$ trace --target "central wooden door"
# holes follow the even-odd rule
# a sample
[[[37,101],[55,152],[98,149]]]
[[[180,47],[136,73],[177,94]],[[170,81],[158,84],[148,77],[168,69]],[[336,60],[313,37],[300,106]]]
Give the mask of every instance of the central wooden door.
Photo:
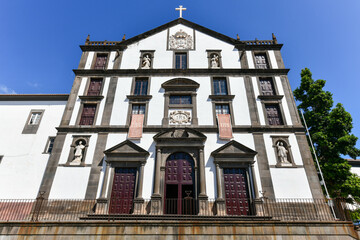
[[[230,215],[250,215],[249,202],[249,195],[247,179],[246,174],[246,170],[238,168],[224,168],[225,195],[227,214]]]
[[[194,179],[194,163],[192,159],[188,154],[184,153],[175,153],[170,156],[166,161],[165,184],[165,200],[164,209],[165,213],[170,214],[195,214],[195,210],[194,187],[193,183]]]
[[[110,204],[109,213],[112,214],[128,214],[132,212],[133,203],[135,188],[136,172],[137,172],[136,168],[115,168],[115,172],[112,189]]]

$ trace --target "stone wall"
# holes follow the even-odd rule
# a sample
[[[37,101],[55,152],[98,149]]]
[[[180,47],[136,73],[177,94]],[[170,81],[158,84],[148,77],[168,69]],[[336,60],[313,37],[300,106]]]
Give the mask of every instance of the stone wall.
[[[264,239],[268,240],[277,239],[285,240],[290,239],[294,240],[307,239],[335,239],[333,240],[359,239],[357,234],[351,222],[303,222],[249,221],[214,221],[210,219],[207,221],[164,221],[148,220],[150,221],[133,220],[109,222],[99,221],[75,222],[68,222],[24,223],[6,222],[0,223],[0,239],[18,239],[41,240],[46,239],[63,240],[78,239],[76,240],[125,239],[148,239],[155,240],[165,239],[169,240],[186,239],[208,240],[219,239],[255,239],[260,240]]]

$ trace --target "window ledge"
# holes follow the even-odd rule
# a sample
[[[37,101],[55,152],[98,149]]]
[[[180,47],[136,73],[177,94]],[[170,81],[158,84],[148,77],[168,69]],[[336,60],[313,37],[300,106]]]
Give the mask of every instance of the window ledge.
[[[209,98],[212,100],[230,100],[234,99],[235,95],[209,95]]]
[[[134,100],[147,101],[151,99],[152,97],[152,95],[127,95],[127,98],[130,100]]]
[[[79,98],[83,101],[100,101],[105,97],[101,95],[95,96],[87,96],[83,95],[85,96],[79,96]]]
[[[259,94],[258,99],[263,100],[281,100],[283,97],[283,95],[260,95]]]

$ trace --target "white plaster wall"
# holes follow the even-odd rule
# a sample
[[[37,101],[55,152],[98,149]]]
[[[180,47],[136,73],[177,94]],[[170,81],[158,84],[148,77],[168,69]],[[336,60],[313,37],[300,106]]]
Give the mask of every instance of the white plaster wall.
[[[49,199],[84,199],[86,191],[89,176],[91,168],[89,167],[61,167],[59,166],[56,171],[53,184],[50,192]]]
[[[108,64],[107,69],[113,69],[114,62],[115,60],[116,52],[114,51],[113,50],[110,54],[109,60]]]
[[[274,52],[273,50],[269,50],[268,53],[268,54],[270,58],[270,62],[273,69],[278,69],[278,67]]]
[[[165,30],[153,35],[132,44],[128,46],[126,50],[124,50],[121,63],[121,69],[138,69],[140,60],[140,50],[155,50],[154,55],[153,64],[153,68],[172,68],[172,64],[173,52],[171,51],[166,51],[167,35],[167,30]]]
[[[294,161],[296,165],[303,166],[303,162],[301,156],[300,150],[298,144],[295,134],[282,134],[274,133],[272,134],[263,134],[264,138],[265,146],[267,154],[269,165],[276,165],[277,161],[276,160],[276,156],[275,151],[273,147],[273,144],[271,136],[288,136],[288,139],[291,146],[291,149]]]
[[[260,90],[258,85],[257,78],[255,77],[251,77],[254,91],[255,96],[256,100],[256,106],[258,111],[260,123],[260,125],[266,125],[265,116],[265,114],[262,105],[261,101],[258,97],[260,94]]]
[[[86,152],[85,160],[85,164],[92,164],[92,162],[94,154],[98,135],[97,134],[85,133],[68,133],[65,138],[64,144],[63,147],[59,160],[59,164],[65,164],[67,161],[70,153],[71,147],[72,142],[74,137],[79,136],[85,135],[90,136],[89,138],[89,142],[88,144],[89,146]]]
[[[147,120],[147,124],[150,125],[161,125],[162,123],[162,119],[164,115],[164,96],[165,90],[160,85],[172,78],[166,77],[157,77],[155,76],[150,79],[151,83],[150,84],[150,89],[149,94],[152,95],[152,99],[149,101],[148,112],[149,114]]]
[[[254,69],[255,68],[253,56],[251,51],[246,51],[247,61],[248,61],[248,65],[250,69]]]
[[[50,154],[43,154],[45,149],[49,136],[56,136],[56,127],[60,125],[61,118],[65,108],[66,101],[0,101],[0,155],[4,156],[0,166],[0,199],[23,199],[27,198],[32,199],[36,198],[48,159]],[[38,130],[36,134],[21,134],[32,109],[41,109],[45,110],[42,117]]]
[[[169,28],[169,37],[181,29],[191,36],[195,41],[195,49],[191,49],[189,52],[189,57],[188,68],[208,68],[207,50],[221,49],[222,63],[223,68],[240,68],[240,63],[238,50],[232,45],[198,31],[195,31],[195,37],[193,29],[181,24]],[[153,61],[153,68],[173,68],[174,54],[172,50],[167,50],[168,36],[168,29],[167,29],[158,33],[141,40],[130,45],[124,50],[122,58],[121,69],[138,69],[140,60],[140,50],[155,50]]]
[[[81,167],[68,167],[58,166],[50,193],[49,198],[74,199],[80,199],[85,197],[86,190],[88,182],[91,166]],[[87,149],[84,162],[87,164],[92,164],[94,156],[98,134],[82,133],[68,133],[65,139],[62,151],[59,160],[59,164],[65,164],[67,161],[71,150],[71,146],[74,136],[85,135],[89,135],[88,149]]]
[[[304,168],[270,168],[270,171],[273,183],[275,198],[312,198],[311,190],[309,186]]]
[[[291,148],[293,159],[298,168],[270,168],[271,175],[272,179],[276,198],[312,198],[310,187],[306,175],[305,169],[304,169],[300,151],[297,140],[295,134],[281,134],[275,133],[273,134],[264,134],[265,147],[269,165],[276,165],[277,162],[275,149],[273,148],[273,144],[271,136],[288,136],[288,138]]]
[[[81,80],[81,83],[79,89],[77,97],[76,95],[76,100],[71,117],[69,125],[75,125],[76,123],[77,118],[79,113],[79,111],[81,104],[81,100],[78,96],[86,95],[85,94],[85,89],[88,78],[87,77],[83,77]]]
[[[278,77],[275,77],[275,83],[277,86],[279,93],[279,95],[283,95],[284,96],[281,101],[282,101],[282,105],[284,112],[283,114],[285,117],[287,125],[293,125],[292,122],[290,113],[289,109],[285,96],[284,91],[282,86],[280,77],[276,76]]]
[[[221,50],[221,59],[223,68],[240,68],[241,66],[239,58],[239,54],[238,50],[234,48],[234,46],[218,39],[217,39],[198,31],[195,31],[196,51],[189,51],[189,68],[208,68],[208,61],[207,54],[206,50]]]
[[[209,99],[209,95],[211,95],[211,81],[210,77],[188,77],[191,79],[195,81],[200,84],[200,86],[197,91],[197,108],[198,124],[201,125],[212,125],[214,124],[213,115],[213,109],[211,99]]]
[[[352,166],[350,170],[352,172],[350,173],[358,174],[356,175],[360,176],[360,167],[356,166]]]
[[[229,77],[230,90],[232,95],[235,95],[235,98],[233,100],[233,108],[234,120],[236,125],[251,125],[251,121],[250,116],[249,107],[247,99],[245,86],[243,77]]]
[[[98,106],[99,108],[96,121],[96,125],[101,125],[101,122],[103,117],[105,104],[108,91],[110,79],[110,77],[108,77],[104,79],[103,85],[104,85],[102,94],[104,97]]]
[[[129,105],[126,95],[130,95],[131,91],[132,78],[130,77],[122,77],[117,79],[118,83],[117,84],[114,100],[111,118],[110,121],[110,125],[125,125],[126,121],[127,113]]]
[[[90,52],[89,53],[86,61],[85,68],[86,69],[90,69],[91,67],[92,62],[94,57],[94,52],[92,51]]]

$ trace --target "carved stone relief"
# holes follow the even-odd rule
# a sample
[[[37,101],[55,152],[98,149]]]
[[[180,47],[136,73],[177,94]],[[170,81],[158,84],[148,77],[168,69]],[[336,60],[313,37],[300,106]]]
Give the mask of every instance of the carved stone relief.
[[[173,35],[169,37],[169,49],[179,50],[192,49],[193,47],[193,37],[188,34],[181,29]]]
[[[191,113],[190,111],[178,110],[174,110],[169,112],[169,123],[173,125],[180,124],[191,124]]]

